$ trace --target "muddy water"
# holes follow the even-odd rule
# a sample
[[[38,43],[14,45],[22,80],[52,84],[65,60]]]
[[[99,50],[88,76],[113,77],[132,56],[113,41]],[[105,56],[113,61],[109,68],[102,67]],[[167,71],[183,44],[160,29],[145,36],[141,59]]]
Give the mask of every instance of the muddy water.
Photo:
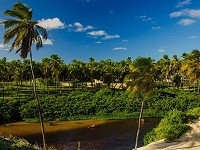
[[[137,119],[131,119],[129,120],[85,120],[73,121],[61,122],[45,123],[46,136],[46,140],[48,145],[53,145],[59,150],[77,150],[78,141],[80,141],[81,149],[84,150],[131,150],[134,146],[135,141],[135,137],[137,130]],[[28,123],[21,122],[17,123],[6,124],[0,125],[0,134],[5,135],[11,134],[19,137],[23,137],[31,143],[36,143],[40,144],[41,142],[40,124]],[[139,146],[142,146],[142,140],[145,134],[148,132],[159,123],[160,119],[154,118],[147,118],[143,124],[142,122],[142,126],[139,139]],[[88,126],[95,123],[96,127],[88,129]]]

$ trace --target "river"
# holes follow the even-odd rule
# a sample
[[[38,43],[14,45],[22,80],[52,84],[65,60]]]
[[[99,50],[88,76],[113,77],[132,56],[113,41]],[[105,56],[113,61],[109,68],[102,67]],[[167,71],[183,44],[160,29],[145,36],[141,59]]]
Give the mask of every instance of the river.
[[[88,120],[70,121],[45,123],[46,138],[46,142],[49,146],[53,145],[59,150],[77,150],[79,140],[80,144],[81,150],[131,150],[134,146],[137,129],[137,119],[126,119],[124,120]],[[40,124],[36,123],[32,123],[16,122],[18,123],[13,123],[0,125],[0,133],[3,135],[8,135],[10,134],[15,136],[22,137],[29,141],[29,142],[34,144],[36,143],[41,144]],[[139,140],[139,147],[142,146],[142,140],[145,134],[148,132],[159,123],[160,119],[156,118],[146,118],[142,124]],[[95,128],[89,128],[87,127],[93,124],[96,124]]]

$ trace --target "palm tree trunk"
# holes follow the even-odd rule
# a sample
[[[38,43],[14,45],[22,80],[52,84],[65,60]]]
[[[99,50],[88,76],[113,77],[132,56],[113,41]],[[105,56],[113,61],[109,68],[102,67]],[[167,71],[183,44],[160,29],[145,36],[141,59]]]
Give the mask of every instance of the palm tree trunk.
[[[137,150],[138,142],[139,135],[141,126],[141,120],[143,111],[144,101],[143,99],[141,106],[140,114],[138,122],[138,128],[136,137],[135,146],[135,150]]]
[[[36,99],[37,102],[38,112],[39,117],[41,125],[42,136],[43,142],[43,148],[45,149],[46,148],[45,135],[44,125],[42,116],[41,111],[40,101],[39,100],[37,95],[36,86],[35,75],[34,74],[32,62],[32,53],[30,49],[30,64],[32,73],[33,81],[33,85],[34,95]]]
[[[2,91],[3,93],[2,92],[3,96],[3,101],[4,99],[4,80],[2,78],[2,85],[3,89]]]

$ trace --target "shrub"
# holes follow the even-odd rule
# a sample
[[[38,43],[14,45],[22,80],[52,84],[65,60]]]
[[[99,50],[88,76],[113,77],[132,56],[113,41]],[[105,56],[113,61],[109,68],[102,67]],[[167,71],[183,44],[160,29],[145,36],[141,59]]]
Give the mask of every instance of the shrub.
[[[186,120],[186,116],[183,112],[176,110],[172,110],[174,111],[171,111],[164,117],[156,128],[155,128],[150,132],[146,134],[143,140],[144,144],[145,145],[149,144],[149,143],[157,141],[163,139],[168,140],[172,140],[177,138],[188,129],[188,126],[185,124]]]
[[[200,107],[196,107],[192,109],[189,109],[186,113],[186,115],[190,117],[199,118],[200,116]]]

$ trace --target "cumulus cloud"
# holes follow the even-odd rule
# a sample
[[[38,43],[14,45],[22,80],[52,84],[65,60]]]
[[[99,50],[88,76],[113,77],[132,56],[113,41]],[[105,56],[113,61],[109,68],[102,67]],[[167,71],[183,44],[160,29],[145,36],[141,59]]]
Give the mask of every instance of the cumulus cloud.
[[[52,19],[43,19],[38,21],[38,25],[43,27],[48,30],[57,29],[61,29],[65,27],[65,24],[62,22],[61,22],[59,18],[54,18]]]
[[[91,36],[96,36],[94,37],[99,36],[103,36],[108,34],[103,30],[99,30],[97,31],[93,31],[86,33]]]
[[[102,38],[104,40],[111,39],[120,38],[120,36],[118,35],[107,35]]]
[[[151,28],[154,30],[160,30],[162,28],[160,26],[156,26]]]
[[[183,0],[185,1],[178,2],[177,7],[176,5],[177,8],[182,7],[186,5],[187,5],[191,4],[191,0]]]
[[[100,41],[95,42],[98,44],[99,44],[103,43]]]
[[[184,26],[188,26],[196,23],[196,20],[192,19],[181,19],[178,23],[177,21],[178,24]]]
[[[193,18],[200,18],[200,9],[183,9],[183,10],[175,12],[170,13],[170,17],[173,18],[184,16],[185,16]]]
[[[157,52],[165,52],[165,50],[161,48],[157,50],[159,51]]]
[[[113,48],[113,50],[127,50],[127,48],[125,47],[115,47],[117,48]]]

